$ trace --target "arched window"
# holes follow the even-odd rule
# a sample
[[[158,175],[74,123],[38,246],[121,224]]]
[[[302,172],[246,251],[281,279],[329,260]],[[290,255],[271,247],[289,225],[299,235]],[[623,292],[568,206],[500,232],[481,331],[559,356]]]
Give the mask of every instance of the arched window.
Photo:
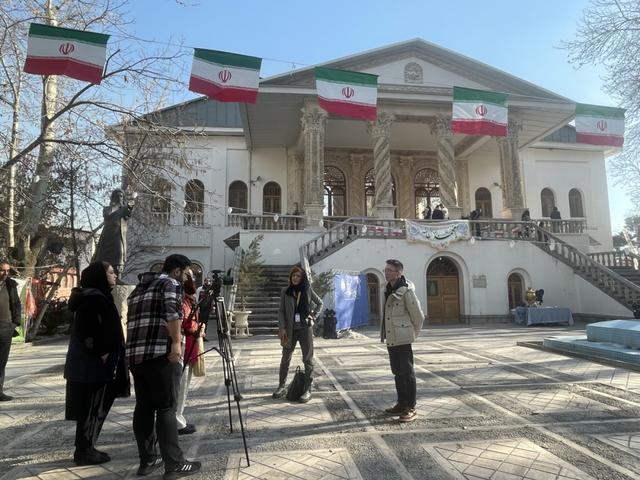
[[[336,167],[332,166],[326,166],[324,170],[324,216],[346,216],[346,182],[344,173]]]
[[[204,224],[204,184],[199,180],[190,180],[185,187],[185,204],[184,213],[185,225],[192,225],[196,226]]]
[[[585,217],[584,212],[583,205],[582,196],[581,192],[577,189],[574,188],[569,191],[569,197],[570,217]]]
[[[375,183],[373,169],[370,169],[365,176],[365,216],[372,216],[374,208],[375,202]],[[391,181],[392,195],[392,203],[395,207],[396,203],[396,192],[395,181],[392,175]],[[397,212],[394,212],[394,217],[397,216]]]
[[[162,271],[163,263],[164,262],[155,262],[150,266],[149,270],[150,272],[159,273]]]
[[[521,275],[517,273],[512,273],[508,278],[508,293],[509,309],[512,309],[516,307],[521,306],[524,302],[524,298],[523,294],[524,290],[524,284],[523,279]]]
[[[548,188],[544,188],[541,192],[541,201],[542,217],[550,217],[551,212],[555,204],[555,197],[552,191]]]
[[[481,187],[476,190],[475,195],[475,203],[476,209],[481,209],[481,218],[493,218],[492,209],[492,200],[490,191],[487,188]]]
[[[277,182],[269,182],[264,185],[263,192],[263,213],[266,214],[281,213],[281,189]]]
[[[162,223],[168,223],[170,218],[171,198],[171,185],[169,181],[163,178],[156,178],[152,184],[153,194],[151,202],[151,214],[156,220]]]
[[[246,184],[240,180],[236,180],[229,185],[229,192],[228,199],[229,205],[232,209],[232,213],[247,213],[248,209],[248,189]]]
[[[439,188],[439,179],[437,171],[429,168],[418,171],[415,177],[414,182],[415,210],[416,218],[420,219],[425,218],[425,211],[429,205],[433,210],[438,203],[440,203]]]

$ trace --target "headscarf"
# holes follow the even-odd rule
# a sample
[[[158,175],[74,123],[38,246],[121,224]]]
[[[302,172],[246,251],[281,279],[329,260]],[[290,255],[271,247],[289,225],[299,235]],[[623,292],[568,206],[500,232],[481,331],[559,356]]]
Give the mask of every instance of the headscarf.
[[[81,272],[80,284],[82,288],[93,288],[98,290],[109,298],[112,298],[111,291],[111,287],[108,282],[106,271],[111,265],[107,262],[97,261],[99,262],[93,262]]]
[[[289,275],[289,285],[286,291],[286,294],[300,299],[296,303],[295,312],[300,314],[301,319],[304,321],[309,314],[308,298],[306,293],[309,286],[308,278],[305,271],[299,266],[296,265],[291,268]],[[294,273],[300,273],[302,277],[301,281],[298,285],[294,285],[291,280]]]

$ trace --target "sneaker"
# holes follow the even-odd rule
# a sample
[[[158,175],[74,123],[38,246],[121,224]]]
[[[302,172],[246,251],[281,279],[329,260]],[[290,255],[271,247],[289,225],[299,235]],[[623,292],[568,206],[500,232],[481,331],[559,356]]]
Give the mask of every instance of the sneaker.
[[[398,403],[395,406],[388,408],[384,410],[384,413],[388,415],[399,415],[405,412],[406,408]]]
[[[279,399],[283,398],[286,394],[287,390],[284,384],[282,384],[277,387],[277,389],[273,392],[272,397],[275,399]]]
[[[76,450],[74,453],[74,461],[78,466],[95,465],[105,463],[111,460],[111,459],[107,453],[97,451],[95,448],[90,448],[86,450]]]
[[[152,473],[163,465],[163,459],[158,456],[144,463],[145,464],[141,463],[137,472],[137,476],[144,476],[148,475]]]
[[[306,403],[310,401],[311,397],[311,393],[310,389],[306,389],[302,394],[299,399],[299,402],[302,403]]]
[[[196,428],[195,425],[191,424],[187,424],[184,428],[178,429],[178,434],[181,435],[187,435],[192,434],[196,432]]]
[[[172,480],[197,473],[201,468],[201,462],[197,461],[192,462],[188,461],[184,461],[183,463],[178,465],[170,470],[166,470],[162,480]]]
[[[417,416],[417,412],[415,408],[407,408],[399,417],[399,421],[402,422],[411,422],[415,420]]]
[[[0,401],[9,401],[13,400],[13,397],[10,396],[3,393],[0,393]]]

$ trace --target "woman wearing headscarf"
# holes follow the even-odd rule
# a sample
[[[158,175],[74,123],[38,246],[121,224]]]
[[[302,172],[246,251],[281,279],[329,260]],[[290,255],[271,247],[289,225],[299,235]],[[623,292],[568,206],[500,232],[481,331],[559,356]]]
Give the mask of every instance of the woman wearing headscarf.
[[[120,318],[110,290],[116,283],[117,277],[111,265],[106,262],[94,262],[82,271],[80,282],[81,288],[73,288],[68,305],[74,316],[71,326],[69,348],[67,354],[64,375],[67,381],[65,419],[76,421],[76,431],[74,460],[77,465],[88,465],[104,463],[110,460],[109,455],[96,449],[95,445],[106,417],[116,397],[129,395],[129,380],[124,359],[124,338]]]
[[[282,398],[286,393],[285,384],[291,359],[297,342],[300,344],[305,368],[305,383],[303,393],[299,400],[303,403],[309,402],[311,395],[311,388],[314,365],[313,356],[313,326],[314,322],[322,310],[323,304],[322,299],[312,290],[304,270],[297,266],[293,266],[290,271],[288,286],[283,288],[280,298],[280,304],[278,316],[279,332],[279,337],[283,348],[279,374],[279,384],[273,394],[273,398]]]

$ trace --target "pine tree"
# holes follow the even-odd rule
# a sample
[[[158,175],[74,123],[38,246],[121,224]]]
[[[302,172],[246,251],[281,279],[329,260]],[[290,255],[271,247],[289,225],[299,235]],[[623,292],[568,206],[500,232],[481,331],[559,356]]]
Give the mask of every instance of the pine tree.
[[[246,308],[246,297],[260,288],[267,282],[264,272],[262,257],[260,251],[260,244],[263,239],[263,235],[257,235],[250,243],[244,255],[239,268],[238,274],[236,294],[240,301],[240,310],[244,311]]]

